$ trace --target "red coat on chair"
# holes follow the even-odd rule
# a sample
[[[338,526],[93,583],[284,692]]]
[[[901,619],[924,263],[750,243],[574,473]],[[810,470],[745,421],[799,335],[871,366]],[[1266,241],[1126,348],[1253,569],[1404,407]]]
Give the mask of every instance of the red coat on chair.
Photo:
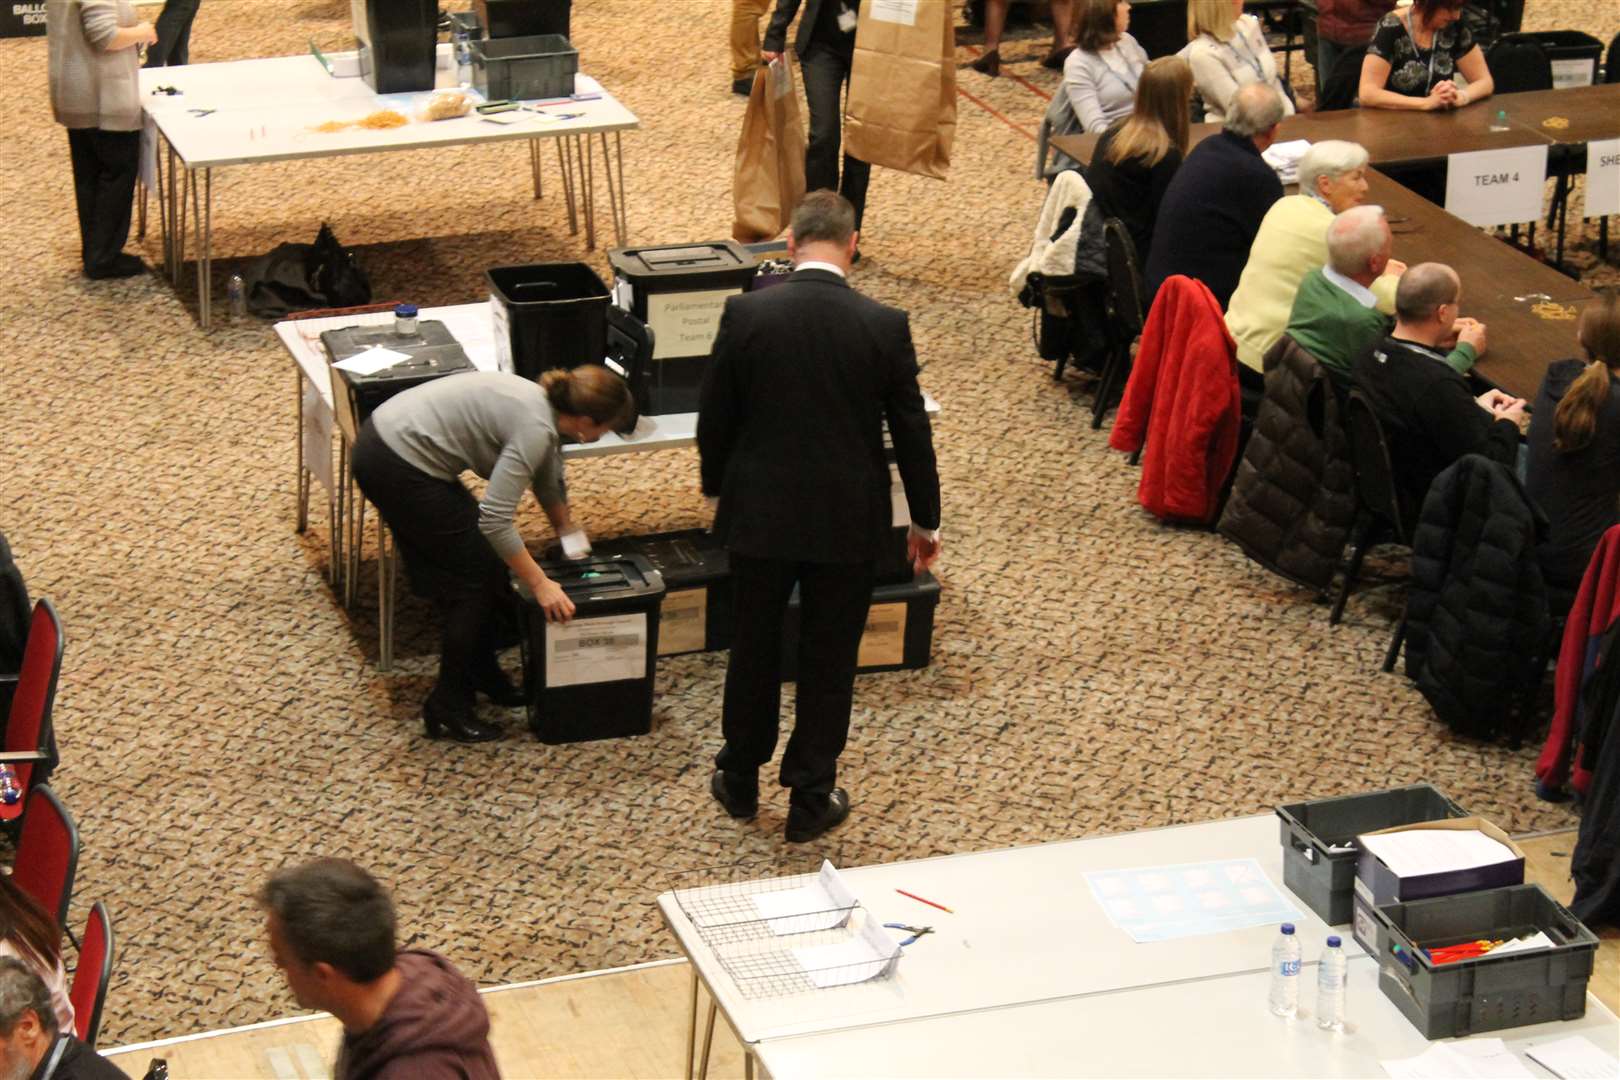
[[[1596,661],[1599,638],[1620,614],[1620,525],[1606,530],[1595,550],[1566,621],[1555,674],[1555,709],[1549,732],[1534,773],[1544,786],[1555,789],[1568,781],[1578,793],[1585,793],[1591,782],[1591,774],[1576,761],[1576,750],[1582,726],[1578,712],[1581,690]]]
[[[1220,307],[1205,284],[1179,274],[1166,279],[1154,300],[1109,441],[1110,447],[1131,453],[1147,444],[1142,458],[1138,500],[1151,513],[1163,520],[1207,522],[1214,518],[1222,488],[1234,465],[1241,429],[1241,408],[1234,341],[1226,328]]]

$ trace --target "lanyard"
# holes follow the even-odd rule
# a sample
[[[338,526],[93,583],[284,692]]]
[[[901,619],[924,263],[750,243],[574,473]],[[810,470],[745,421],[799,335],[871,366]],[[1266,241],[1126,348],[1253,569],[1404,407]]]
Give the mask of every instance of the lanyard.
[[[1425,97],[1431,91],[1433,81],[1435,61],[1439,46],[1439,31],[1433,31],[1431,39],[1431,46],[1427,80],[1424,91]],[[1421,48],[1418,44],[1412,30],[1410,9],[1403,23],[1416,54],[1421,55]]]
[[[41,1080],[50,1080],[56,1069],[65,1051],[67,1044],[67,1036],[60,1036],[56,1042],[48,1062],[41,1076]]]
[[[1249,48],[1244,39],[1241,21],[1234,26],[1234,35],[1230,42],[1223,42],[1229,52],[1237,59],[1248,64],[1254,72],[1258,81],[1263,83],[1267,81],[1262,62]],[[1240,53],[1239,45],[1243,46]]]
[[[1116,47],[1113,51],[1118,52],[1126,64],[1126,73],[1132,77],[1130,81],[1114,69],[1107,59],[1107,52],[1097,54],[1109,74],[1124,87],[1133,98],[1140,80],[1141,68],[1133,67],[1130,60],[1124,57],[1123,52]]]

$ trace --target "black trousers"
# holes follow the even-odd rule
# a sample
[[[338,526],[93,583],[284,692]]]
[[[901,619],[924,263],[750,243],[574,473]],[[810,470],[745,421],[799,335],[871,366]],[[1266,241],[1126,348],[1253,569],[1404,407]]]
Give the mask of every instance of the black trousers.
[[[148,47],[145,67],[149,68],[174,65],[185,65],[189,63],[189,40],[192,24],[201,0],[167,0],[153,27],[158,38],[157,44]]]
[[[793,585],[799,585],[801,619],[798,658],[796,722],[780,768],[780,784],[806,795],[828,795],[835,785],[837,760],[847,741],[857,657],[873,589],[873,564],[821,564],[750,558],[733,553],[730,560],[735,603],[735,635],[727,668],[722,725],[725,744],[715,759],[719,769],[750,777],[773,756],[779,733],[780,693],[784,619]]]
[[[81,240],[81,257],[84,268],[88,273],[105,269],[120,255],[129,235],[135,187],[139,169],[140,132],[69,129],[68,135]]]
[[[852,56],[824,45],[812,45],[801,58],[801,73],[810,114],[805,166],[807,191],[826,189],[839,191],[854,206],[857,230],[861,225],[870,173],[869,163],[844,154],[841,182],[839,166],[845,88],[850,75]]]
[[[503,619],[509,618],[512,604],[507,569],[478,528],[478,504],[460,481],[435,478],[410,464],[393,451],[366,421],[351,452],[356,481],[390,528],[405,562],[413,592],[435,602],[440,619],[441,657],[436,697],[449,707],[472,703],[471,672],[493,660]]]

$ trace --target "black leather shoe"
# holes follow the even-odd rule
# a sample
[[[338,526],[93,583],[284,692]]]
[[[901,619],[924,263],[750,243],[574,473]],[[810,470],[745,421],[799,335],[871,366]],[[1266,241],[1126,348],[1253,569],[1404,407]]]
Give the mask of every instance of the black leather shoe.
[[[1040,62],[1041,66],[1050,70],[1063,70],[1067,57],[1074,51],[1074,46],[1055,46]]]
[[[847,792],[841,788],[834,788],[832,792],[821,801],[819,808],[807,808],[796,793],[791,804],[784,836],[788,842],[799,843],[814,840],[842,823],[850,813],[850,801]]]
[[[493,704],[513,708],[525,706],[527,699],[522,689],[513,685],[499,665],[492,662],[488,667],[477,670],[470,679],[474,690],[482,694]]]
[[[455,741],[468,744],[492,741],[502,737],[502,729],[480,722],[470,709],[445,706],[431,696],[424,702],[423,715],[427,737],[434,740],[446,734]]]
[[[731,817],[744,820],[751,819],[758,814],[758,790],[757,779],[750,785],[747,780],[717,769],[711,779],[710,791],[713,796]]]
[[[143,261],[137,256],[125,253],[121,253],[105,264],[86,269],[85,277],[95,280],[116,279],[133,277],[144,273],[147,268]]]

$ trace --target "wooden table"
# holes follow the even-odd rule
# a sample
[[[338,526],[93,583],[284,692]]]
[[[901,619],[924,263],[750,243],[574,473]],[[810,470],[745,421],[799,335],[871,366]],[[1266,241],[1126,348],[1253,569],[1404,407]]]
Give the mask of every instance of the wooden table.
[[[1485,104],[1487,108],[1507,109],[1510,125],[1541,134],[1557,145],[1585,144],[1590,141],[1620,137],[1620,82],[1587,87],[1498,95]],[[1567,127],[1547,128],[1543,121],[1556,117],[1569,121]]]

